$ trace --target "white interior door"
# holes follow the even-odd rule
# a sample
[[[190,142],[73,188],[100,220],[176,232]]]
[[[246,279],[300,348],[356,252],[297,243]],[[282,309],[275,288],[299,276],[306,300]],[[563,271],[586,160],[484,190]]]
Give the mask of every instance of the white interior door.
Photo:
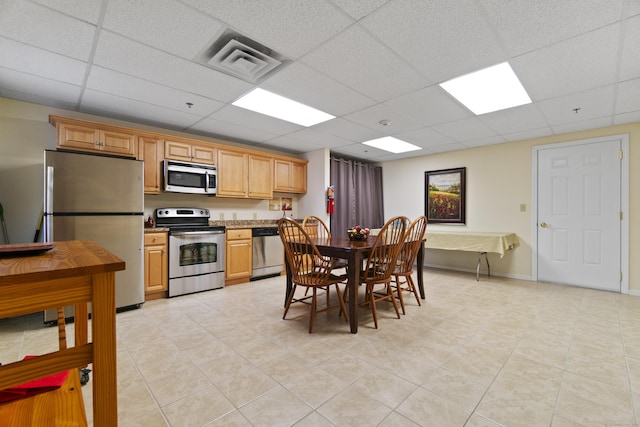
[[[547,149],[542,146],[537,151],[537,280],[620,292],[622,271],[621,239],[622,233],[622,141],[617,139],[563,146],[553,146]]]

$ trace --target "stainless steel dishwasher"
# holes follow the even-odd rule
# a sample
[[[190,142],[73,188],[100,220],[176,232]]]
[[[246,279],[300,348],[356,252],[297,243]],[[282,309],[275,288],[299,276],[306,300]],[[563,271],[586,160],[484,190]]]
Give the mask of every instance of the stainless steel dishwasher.
[[[252,273],[250,280],[255,280],[280,275],[283,270],[284,260],[284,249],[278,231],[277,227],[258,227],[252,229]]]

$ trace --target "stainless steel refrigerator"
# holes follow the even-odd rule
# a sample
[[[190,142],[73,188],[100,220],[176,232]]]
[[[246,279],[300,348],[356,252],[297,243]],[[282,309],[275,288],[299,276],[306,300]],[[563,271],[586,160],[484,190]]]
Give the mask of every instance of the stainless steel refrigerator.
[[[143,229],[144,225],[143,162],[131,159],[58,151],[44,150],[44,218],[43,225],[45,241],[92,240],[125,261],[125,271],[115,272],[116,290],[116,305],[117,309],[139,307],[144,301]],[[51,322],[57,319],[56,310],[46,310],[44,316],[44,322]],[[67,307],[64,312],[67,317],[73,316],[73,307]]]

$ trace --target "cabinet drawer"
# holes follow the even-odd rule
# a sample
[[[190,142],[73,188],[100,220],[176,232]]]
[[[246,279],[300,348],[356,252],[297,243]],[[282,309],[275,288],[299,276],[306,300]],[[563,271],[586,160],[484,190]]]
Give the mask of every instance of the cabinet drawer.
[[[252,238],[252,230],[250,229],[230,229],[232,230],[227,230],[226,233],[227,240],[248,239]]]
[[[157,245],[166,244],[167,242],[167,233],[163,232],[158,232],[154,233],[152,232],[150,233],[145,233],[144,236],[144,245]]]

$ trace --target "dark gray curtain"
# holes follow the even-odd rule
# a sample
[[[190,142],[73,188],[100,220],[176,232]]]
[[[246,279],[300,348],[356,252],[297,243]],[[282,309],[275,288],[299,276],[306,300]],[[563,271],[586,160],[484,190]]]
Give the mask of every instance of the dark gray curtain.
[[[341,235],[346,235],[346,230],[355,225],[360,225],[371,228],[380,228],[384,223],[382,183],[382,168],[371,164],[333,157],[331,157],[330,168],[331,185],[335,188],[335,213],[331,217],[330,225],[332,234]]]

